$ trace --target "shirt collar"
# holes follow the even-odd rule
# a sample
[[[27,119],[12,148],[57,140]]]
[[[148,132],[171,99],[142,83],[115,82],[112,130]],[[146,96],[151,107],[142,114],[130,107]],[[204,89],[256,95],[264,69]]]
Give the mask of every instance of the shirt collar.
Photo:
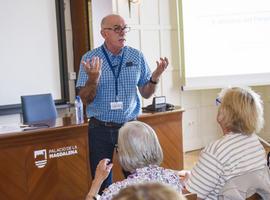
[[[103,46],[106,52],[110,58],[122,57],[124,50],[125,46],[123,47],[119,53],[120,54],[115,55],[110,52],[107,48],[104,42]]]

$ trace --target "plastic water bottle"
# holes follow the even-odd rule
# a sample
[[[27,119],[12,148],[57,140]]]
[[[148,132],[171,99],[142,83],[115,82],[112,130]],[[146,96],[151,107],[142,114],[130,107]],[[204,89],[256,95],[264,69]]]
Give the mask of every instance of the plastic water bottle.
[[[76,120],[76,124],[82,124],[84,122],[83,111],[83,104],[81,99],[80,96],[76,96],[75,103],[74,102],[75,106]]]

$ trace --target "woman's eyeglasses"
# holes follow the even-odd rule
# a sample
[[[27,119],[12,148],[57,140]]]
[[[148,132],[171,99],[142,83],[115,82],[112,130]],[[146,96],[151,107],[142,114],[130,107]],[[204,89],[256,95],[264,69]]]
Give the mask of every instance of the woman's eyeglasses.
[[[119,149],[118,144],[116,144],[115,147],[116,153],[118,153]]]
[[[218,107],[221,103],[221,100],[218,96],[216,99],[216,104]]]

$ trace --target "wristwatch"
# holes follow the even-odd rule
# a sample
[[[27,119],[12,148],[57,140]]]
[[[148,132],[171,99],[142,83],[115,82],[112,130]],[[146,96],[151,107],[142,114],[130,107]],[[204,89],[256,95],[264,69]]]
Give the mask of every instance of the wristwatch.
[[[158,81],[153,81],[151,76],[150,81],[150,83],[154,84],[158,84]]]
[[[88,194],[86,198],[86,200],[100,200],[100,197],[102,197],[98,194],[94,195]]]
[[[99,194],[95,194],[97,195],[93,196],[93,200],[99,200],[100,199],[100,195]]]

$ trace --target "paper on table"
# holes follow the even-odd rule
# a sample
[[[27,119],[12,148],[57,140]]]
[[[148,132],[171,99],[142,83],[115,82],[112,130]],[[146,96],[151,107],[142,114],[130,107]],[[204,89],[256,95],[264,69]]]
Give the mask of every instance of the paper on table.
[[[0,125],[0,134],[8,133],[13,132],[17,132],[22,130],[19,125],[20,124],[7,124],[5,125]]]

